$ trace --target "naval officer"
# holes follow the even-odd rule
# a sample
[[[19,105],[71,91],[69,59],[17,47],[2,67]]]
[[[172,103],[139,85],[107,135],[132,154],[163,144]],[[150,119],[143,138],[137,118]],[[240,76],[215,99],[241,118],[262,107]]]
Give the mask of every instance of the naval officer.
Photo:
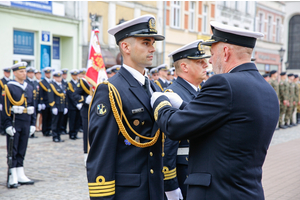
[[[89,138],[90,149],[87,161],[87,173],[89,190],[91,199],[107,199],[121,200],[125,199],[146,200],[163,200],[163,187],[162,156],[164,156],[162,145],[162,134],[154,121],[150,101],[151,92],[161,91],[156,85],[150,82],[145,72],[145,68],[151,66],[155,50],[154,45],[155,41],[160,41],[164,39],[164,36],[158,35],[155,26],[155,18],[151,15],[145,15],[135,19],[125,22],[107,31],[115,37],[118,46],[123,57],[123,65],[117,74],[96,88],[93,100],[90,107]]]
[[[163,92],[169,85],[167,78],[168,71],[167,66],[166,64],[162,64],[155,68],[158,70],[158,76],[159,76],[158,80],[154,81],[160,88]]]
[[[68,74],[68,72],[69,70],[66,68],[65,68],[61,70],[62,72],[62,84],[63,84],[66,89],[68,84],[67,78]],[[67,128],[68,115],[69,114],[63,116],[63,122],[61,128],[61,133],[62,135],[67,134],[67,132],[66,128]]]
[[[3,70],[4,76],[0,81],[1,90],[0,103],[2,106],[0,106],[0,112],[2,110],[3,110],[4,100],[5,93],[4,86],[10,81],[11,67],[4,67]],[[5,116],[4,112],[1,112],[0,115],[1,115],[0,120],[1,124],[0,125],[0,133],[1,135],[5,135],[4,124],[4,114]],[[1,108],[2,107],[2,109]]]
[[[5,113],[4,121],[4,125],[7,135],[7,146],[10,137],[14,137],[13,148],[12,163],[11,174],[9,178],[9,188],[17,188],[18,184],[34,184],[34,181],[30,180],[25,174],[24,169],[24,160],[26,152],[28,141],[29,136],[33,134],[35,130],[36,115],[34,114],[35,110],[35,103],[33,95],[34,93],[34,88],[26,82],[26,70],[27,62],[21,62],[12,66],[13,73],[15,77],[15,80],[9,81],[5,87],[5,96],[4,115]]]
[[[189,102],[196,97],[200,90],[200,85],[206,77],[206,69],[208,66],[206,59],[210,57],[209,55],[206,55],[201,47],[202,40],[196,40],[170,53],[168,56],[172,57],[177,75],[178,76],[176,81],[168,87],[166,91],[170,91],[178,94],[184,101]],[[186,197],[187,189],[187,185],[183,184],[188,174],[187,170],[188,164],[189,140],[174,141],[167,137],[165,145],[164,170],[164,185],[166,195],[168,199],[178,199],[183,196],[184,200]]]
[[[255,64],[251,62],[251,57],[257,38],[262,37],[262,33],[254,32],[226,25],[216,22],[210,22],[213,34],[211,39],[202,43],[202,45],[211,45],[211,57],[209,61],[212,65],[215,74],[206,81],[197,97],[186,105],[181,98],[174,93],[154,93],[151,99],[153,106],[155,119],[162,131],[172,139],[177,140],[190,139],[190,145],[188,171],[189,175],[185,182],[188,186],[187,200],[203,199],[223,199],[264,200],[264,194],[262,183],[262,168],[270,142],[277,124],[279,113],[279,105],[277,96],[270,84],[265,81],[256,68]]]

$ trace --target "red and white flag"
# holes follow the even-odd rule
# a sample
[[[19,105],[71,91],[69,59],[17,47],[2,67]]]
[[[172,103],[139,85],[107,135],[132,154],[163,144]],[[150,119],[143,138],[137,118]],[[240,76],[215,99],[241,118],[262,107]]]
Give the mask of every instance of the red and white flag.
[[[89,51],[89,55],[87,65],[87,70],[85,78],[93,87],[94,90],[98,84],[108,79],[104,62],[101,51],[101,49],[98,37],[99,30],[97,29],[92,31],[90,41]]]

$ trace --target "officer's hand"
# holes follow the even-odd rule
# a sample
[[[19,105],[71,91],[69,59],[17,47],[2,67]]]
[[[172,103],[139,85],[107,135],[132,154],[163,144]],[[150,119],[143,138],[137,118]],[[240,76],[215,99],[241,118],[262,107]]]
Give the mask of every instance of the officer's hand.
[[[85,102],[86,104],[90,104],[92,97],[91,95],[88,95],[86,98]]]
[[[0,111],[4,110],[3,109],[2,104],[0,104]]]
[[[151,97],[150,104],[151,102],[151,107],[153,108],[154,103],[156,100],[158,98],[163,95],[165,94],[161,92],[154,92]]]
[[[183,101],[180,96],[176,93],[166,92],[167,93],[163,93],[169,98],[170,102],[174,108],[179,108],[183,102]]]
[[[11,126],[9,126],[9,127],[5,129],[6,133],[11,136],[14,136],[15,131],[16,132],[15,128],[14,128]]]
[[[57,115],[58,113],[58,109],[56,108],[52,108],[52,111],[53,115]]]
[[[45,104],[40,104],[42,105],[41,109],[44,110],[45,110],[46,106]]]
[[[64,108],[64,114],[65,116],[68,112],[68,108]]]
[[[176,188],[178,189],[172,191],[166,192],[165,193],[167,197],[168,200],[182,200],[183,198],[180,188]]]
[[[40,104],[38,104],[38,111],[41,111],[42,109],[42,105]]]
[[[35,133],[36,127],[32,125],[31,127],[30,125],[30,136]]]
[[[82,107],[82,103],[80,103],[76,105],[76,106],[79,111]]]
[[[27,114],[32,115],[33,114],[35,109],[34,106],[30,106],[28,107],[27,108]]]
[[[16,114],[22,114],[24,109],[26,108],[23,106],[12,106],[11,111],[13,111],[15,115]]]

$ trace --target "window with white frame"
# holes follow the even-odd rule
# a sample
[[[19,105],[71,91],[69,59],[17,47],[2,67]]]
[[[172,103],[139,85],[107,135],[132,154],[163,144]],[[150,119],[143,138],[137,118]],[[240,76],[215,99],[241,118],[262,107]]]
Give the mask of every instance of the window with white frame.
[[[279,43],[280,43],[280,32],[281,28],[279,27],[281,27],[280,20],[278,17],[276,20],[276,42]]]
[[[207,33],[207,23],[208,19],[207,14],[208,16],[208,6],[207,5],[203,5],[203,24],[202,22],[203,28],[202,26],[203,33]]]
[[[171,24],[173,28],[180,28],[180,1],[172,1],[171,4]]]
[[[264,24],[264,18],[263,13],[259,13],[258,26],[258,31],[262,33],[264,32],[264,28],[263,30]]]
[[[195,12],[196,2],[191,1],[190,3],[189,10],[189,29],[190,31],[194,31],[195,29]]]
[[[245,1],[245,13],[248,14],[249,14],[249,2],[247,1]]]
[[[267,35],[268,41],[271,41],[272,39],[272,16],[268,16],[268,23],[267,27],[268,25]]]

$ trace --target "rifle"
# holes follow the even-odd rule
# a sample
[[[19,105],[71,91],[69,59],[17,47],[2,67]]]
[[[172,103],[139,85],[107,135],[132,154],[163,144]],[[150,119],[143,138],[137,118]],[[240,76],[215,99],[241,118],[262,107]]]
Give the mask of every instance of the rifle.
[[[12,162],[13,150],[14,138],[13,136],[9,136],[8,147],[7,163],[8,164],[7,179],[7,187],[10,188],[9,180],[9,176],[11,175]],[[13,118],[12,127],[16,126],[15,125],[15,115],[13,115]]]

